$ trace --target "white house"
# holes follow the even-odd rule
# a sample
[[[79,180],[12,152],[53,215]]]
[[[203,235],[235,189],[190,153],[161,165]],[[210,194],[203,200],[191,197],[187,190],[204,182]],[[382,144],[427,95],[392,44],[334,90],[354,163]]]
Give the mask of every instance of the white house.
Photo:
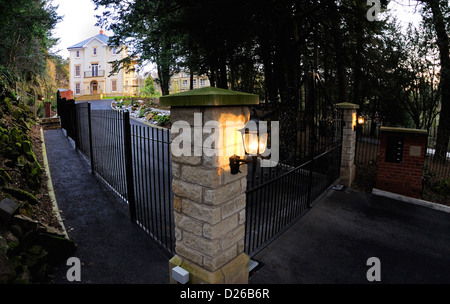
[[[133,95],[137,84],[134,71],[128,72],[124,69],[115,74],[111,75],[112,65],[110,62],[124,58],[127,56],[126,48],[122,46],[112,47],[108,45],[109,41],[109,37],[103,34],[105,33],[101,29],[100,34],[85,40],[68,48],[70,52],[70,87],[74,94],[75,99],[82,97],[95,97],[99,95],[108,96]]]
[[[185,91],[190,90],[190,73],[183,71],[180,72],[172,76],[170,81],[169,88],[170,94],[172,94]],[[193,89],[201,88],[210,86],[210,81],[208,77],[204,75],[199,76],[195,75],[193,77]]]

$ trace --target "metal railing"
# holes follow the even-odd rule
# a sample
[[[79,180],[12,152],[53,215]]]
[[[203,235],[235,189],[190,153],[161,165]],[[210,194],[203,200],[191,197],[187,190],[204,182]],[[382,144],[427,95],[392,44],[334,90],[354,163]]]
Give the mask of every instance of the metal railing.
[[[276,103],[270,105],[254,106],[253,111],[253,117],[261,120],[280,121],[280,155],[279,163],[274,168],[263,168],[258,165],[249,165],[247,179],[247,192],[245,246],[245,252],[252,257],[256,254],[295,223],[299,219],[311,209],[319,197],[332,185],[339,179],[341,159],[343,130],[343,122],[341,113],[337,111],[334,105],[317,83],[318,79],[314,77],[304,83],[303,96],[297,100],[293,98],[288,100],[286,104]]]
[[[341,120],[336,120],[334,124],[339,134],[327,149],[322,149],[321,144],[317,143],[316,150],[307,161],[296,167],[280,164],[273,168],[262,168],[258,166],[249,165],[247,192],[245,250],[252,257],[292,225],[310,210],[316,201],[340,176],[341,153],[342,147],[341,135],[342,125]]]
[[[356,136],[355,159],[355,164],[360,165],[376,165],[378,161],[379,156],[380,144],[380,124],[368,120],[362,125],[358,124],[356,127]]]
[[[441,189],[443,184],[444,186],[450,178],[450,143],[447,149],[447,153],[443,157],[439,157],[436,154],[437,126],[429,130],[427,141],[427,147],[425,155],[423,176],[422,183],[422,193],[427,192],[440,192],[445,191]],[[443,196],[443,193],[439,194]]]
[[[97,71],[85,71],[84,74],[84,78],[102,77],[106,76],[105,75],[105,70],[99,70]]]
[[[134,179],[134,191],[136,211],[136,221],[141,227],[156,239],[173,251],[175,247],[173,209],[173,194],[171,190],[172,173],[171,169],[170,136],[170,130],[154,128],[149,126],[131,125],[131,139],[133,167],[132,172]]]
[[[172,177],[170,151],[170,131],[149,126],[131,125],[129,112],[122,113],[109,110],[91,110],[90,102],[77,104],[73,101],[58,100],[58,115],[60,116],[62,128],[67,131],[67,135],[73,139],[78,150],[89,161],[92,172],[129,205],[130,218],[139,225],[170,253],[175,253],[175,244],[173,210],[173,196],[171,188]]]

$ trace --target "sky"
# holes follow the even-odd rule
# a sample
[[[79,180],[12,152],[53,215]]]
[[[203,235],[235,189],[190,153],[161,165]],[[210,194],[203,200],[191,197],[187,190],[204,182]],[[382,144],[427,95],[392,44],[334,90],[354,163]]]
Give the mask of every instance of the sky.
[[[62,21],[58,23],[53,33],[55,38],[59,38],[60,42],[53,51],[56,52],[64,58],[68,58],[69,54],[67,48],[100,33],[100,28],[95,26],[97,19],[94,15],[101,15],[102,11],[101,8],[96,11],[92,0],[53,0],[53,5],[59,5],[58,14],[64,17]],[[399,0],[390,2],[389,6],[405,25],[409,22],[419,23],[421,18],[419,13],[414,13],[414,7],[403,6],[396,3],[398,2],[407,4],[410,0]],[[106,35],[111,36],[113,33],[105,30]]]
[[[58,23],[53,33],[55,38],[60,38],[60,43],[56,46],[56,50],[61,50],[57,53],[64,58],[70,57],[67,48],[78,43],[96,35],[100,34],[100,28],[95,26],[97,19],[94,15],[101,15],[101,10],[95,11],[95,6],[91,0],[53,0],[52,2],[54,6],[60,5],[57,11],[59,15],[63,17],[62,21]],[[112,32],[105,31],[105,35],[111,36]]]

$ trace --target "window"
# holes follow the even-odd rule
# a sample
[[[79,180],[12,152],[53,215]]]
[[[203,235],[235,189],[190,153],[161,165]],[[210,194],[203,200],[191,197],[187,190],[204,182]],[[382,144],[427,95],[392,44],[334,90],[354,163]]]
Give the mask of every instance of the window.
[[[193,87],[196,88],[197,86],[197,79],[193,79]]]
[[[80,51],[77,50],[76,53],[76,58],[80,58]]]
[[[115,55],[117,54],[117,50],[114,46],[112,49],[112,54]]]
[[[187,80],[183,80],[182,84],[184,86],[182,87],[187,87],[188,83],[188,81]]]
[[[75,86],[75,93],[76,95],[80,95],[81,93],[81,85],[80,83],[76,83]]]
[[[93,47],[93,55],[96,56],[97,54],[97,47]]]
[[[205,86],[205,79],[200,79],[200,86]]]
[[[98,72],[98,67],[99,67],[98,63],[95,63],[91,64],[92,73],[92,77],[98,77],[99,73]]]
[[[112,87],[111,91],[113,92],[117,92],[117,80],[112,80],[111,83],[111,87]]]
[[[75,65],[75,77],[80,77],[81,75],[81,66],[79,65]]]

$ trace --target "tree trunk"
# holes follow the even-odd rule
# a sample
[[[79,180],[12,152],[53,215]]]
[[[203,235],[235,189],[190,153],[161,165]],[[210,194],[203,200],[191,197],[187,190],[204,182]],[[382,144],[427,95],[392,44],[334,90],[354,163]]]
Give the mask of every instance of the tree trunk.
[[[217,82],[218,88],[228,89],[227,73],[226,66],[226,59],[224,54],[220,54],[219,61],[218,60],[219,67],[219,71],[218,84]]]
[[[354,82],[353,89],[353,103],[358,105],[362,107],[363,100],[361,97],[361,82],[363,78],[362,71],[362,64],[363,42],[363,29],[361,25],[357,23],[357,28],[355,28],[356,34],[357,35],[356,42],[354,57],[354,79],[353,84]]]
[[[163,37],[161,40],[161,51],[157,57],[157,63],[158,77],[159,77],[162,94],[164,96],[169,95],[169,90],[171,75],[170,71],[171,59],[169,54],[171,46],[169,42]]]
[[[427,2],[431,9],[432,13],[432,18],[437,38],[437,42],[439,50],[441,67],[441,87],[442,91],[441,98],[441,107],[436,145],[435,159],[445,160],[450,137],[450,69],[449,38],[447,34],[443,12],[445,9],[440,7],[439,0],[429,0]]]
[[[335,2],[331,1],[330,5],[331,25],[331,32],[334,39],[334,44],[336,60],[336,64],[338,83],[338,98],[340,103],[347,101],[346,92],[346,85],[345,66],[344,57],[345,55],[343,47],[342,38],[342,34],[340,28],[341,21],[337,6]]]

